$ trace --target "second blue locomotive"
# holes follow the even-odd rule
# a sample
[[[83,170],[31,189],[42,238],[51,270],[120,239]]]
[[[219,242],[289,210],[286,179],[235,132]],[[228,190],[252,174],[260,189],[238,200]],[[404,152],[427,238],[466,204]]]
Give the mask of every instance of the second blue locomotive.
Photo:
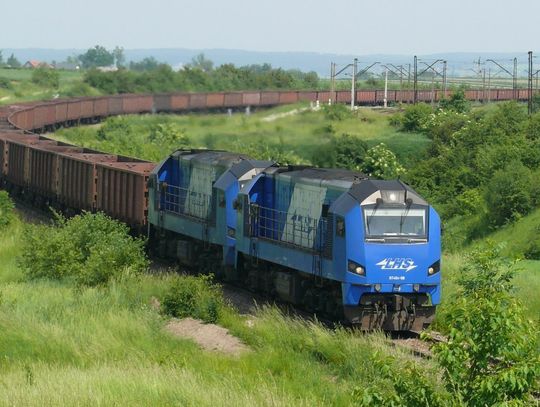
[[[157,250],[163,255],[178,259],[182,264],[221,275],[225,280],[237,282],[336,320],[344,319],[364,329],[403,330],[420,330],[431,323],[440,300],[440,220],[435,210],[407,185],[399,181],[374,180],[354,171],[305,167],[280,167],[269,161],[258,161],[242,155],[218,151],[181,150],[174,153],[156,167],[150,180],[148,218],[153,239],[158,242]]]

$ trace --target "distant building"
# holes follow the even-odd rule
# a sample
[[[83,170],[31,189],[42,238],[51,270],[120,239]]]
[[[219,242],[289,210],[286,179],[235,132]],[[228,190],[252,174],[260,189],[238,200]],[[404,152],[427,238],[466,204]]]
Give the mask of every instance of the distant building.
[[[112,65],[113,66],[101,66],[96,68],[98,71],[103,72],[113,72],[118,71],[118,68],[116,66]]]
[[[55,67],[56,69],[69,70],[79,70],[80,68],[80,66],[79,65],[75,63],[63,62],[58,62],[60,63],[56,63]]]
[[[54,68],[53,66],[45,62],[43,62],[35,60],[29,60],[23,65],[23,69],[24,68],[34,69],[42,67],[47,68]]]

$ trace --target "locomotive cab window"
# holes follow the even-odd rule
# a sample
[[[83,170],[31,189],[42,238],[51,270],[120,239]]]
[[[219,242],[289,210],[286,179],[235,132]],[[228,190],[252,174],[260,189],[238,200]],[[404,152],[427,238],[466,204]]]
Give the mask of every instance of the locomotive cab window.
[[[428,208],[420,205],[402,206],[369,205],[363,208],[365,233],[366,239],[375,239],[387,241],[403,241],[412,243],[416,242],[427,241]]]

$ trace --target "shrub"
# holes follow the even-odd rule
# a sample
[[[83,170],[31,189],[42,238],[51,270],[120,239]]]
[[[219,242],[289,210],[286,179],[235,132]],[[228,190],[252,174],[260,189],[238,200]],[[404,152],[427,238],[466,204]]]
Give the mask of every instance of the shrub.
[[[490,220],[493,225],[498,226],[514,221],[530,212],[534,207],[537,201],[533,177],[531,171],[518,161],[515,161],[510,163],[503,169],[496,172],[487,186],[486,201],[488,207]]]
[[[59,74],[56,70],[43,67],[38,67],[40,68],[35,69],[32,73],[31,81],[36,84],[41,86],[54,88],[58,88],[60,84],[60,79]]]
[[[534,260],[540,260],[540,228],[538,228],[537,232],[528,243],[526,246],[523,254],[525,259]]]
[[[386,386],[381,386],[381,382],[376,385],[363,385],[355,388],[352,395],[360,407],[361,406],[369,407],[373,406],[389,407],[398,406],[442,406],[447,405],[443,396],[435,387],[425,375],[425,367],[420,367],[416,363],[409,361],[402,365],[398,365],[392,357],[384,355],[376,351],[370,358],[369,364],[378,372],[378,376],[385,382]]]
[[[169,123],[163,124],[159,123],[152,126],[150,130],[150,133],[148,138],[150,142],[155,143],[159,145],[164,145],[171,146],[171,148],[187,148],[190,144],[190,139],[186,134],[184,129],[179,128],[173,124]]]
[[[0,88],[3,89],[12,89],[12,85],[10,80],[8,78],[0,77]]]
[[[500,248],[490,245],[487,249],[479,250],[471,253],[458,281],[459,289],[443,316],[443,322],[449,329],[448,342],[435,345],[434,350],[440,365],[444,368],[443,375],[447,389],[454,394],[460,405],[476,406],[497,405],[501,403],[525,403],[534,387],[537,376],[540,372],[540,358],[537,352],[538,343],[533,323],[524,317],[524,308],[511,294],[513,273],[508,262],[500,258]]]
[[[451,110],[459,113],[463,113],[470,110],[470,102],[466,99],[464,90],[460,89],[455,91],[451,94],[450,98],[441,100],[439,105],[443,109]]]
[[[364,161],[368,148],[367,143],[356,136],[345,133],[339,136],[331,136],[329,143],[322,145],[316,149],[312,160],[315,165],[322,167],[335,168],[335,167],[356,170],[361,170],[364,165]]]
[[[87,83],[83,82],[77,82],[72,85],[64,92],[65,96],[71,97],[82,96],[90,96],[93,94],[93,90]]]
[[[389,150],[383,142],[367,150],[363,166],[363,171],[370,176],[383,179],[394,179],[405,173],[405,169],[400,165],[395,154],[390,149]]]
[[[351,112],[349,108],[345,104],[339,103],[335,103],[330,105],[324,104],[323,107],[323,111],[326,119],[332,121],[341,121],[351,116]]]
[[[127,226],[101,213],[94,214],[84,213],[67,220],[59,216],[57,226],[39,225],[31,225],[26,228],[24,234],[22,255],[19,260],[22,267],[28,278],[70,279],[81,285],[93,286],[103,284],[126,273],[136,273],[144,271],[148,266],[148,261],[144,252],[144,241],[140,239],[131,237]]]
[[[193,317],[211,323],[217,322],[220,316],[224,306],[224,300],[219,286],[213,283],[212,275],[203,275],[199,276],[179,276],[174,280],[162,301],[163,312],[168,315],[176,318]]]
[[[402,122],[402,130],[410,132],[421,131],[425,122],[428,120],[429,116],[433,113],[433,109],[428,105],[424,103],[417,103],[419,104],[408,105],[405,109],[401,122]]]
[[[12,221],[14,217],[14,211],[13,213],[14,206],[13,202],[6,191],[0,191],[0,228],[2,229],[8,226]]]

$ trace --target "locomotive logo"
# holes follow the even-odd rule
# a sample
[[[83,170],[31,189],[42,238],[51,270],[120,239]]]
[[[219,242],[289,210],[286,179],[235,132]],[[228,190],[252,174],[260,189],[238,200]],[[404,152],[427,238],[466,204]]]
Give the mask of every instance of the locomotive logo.
[[[375,264],[383,270],[404,270],[407,272],[417,267],[412,259],[408,258],[386,258]]]

